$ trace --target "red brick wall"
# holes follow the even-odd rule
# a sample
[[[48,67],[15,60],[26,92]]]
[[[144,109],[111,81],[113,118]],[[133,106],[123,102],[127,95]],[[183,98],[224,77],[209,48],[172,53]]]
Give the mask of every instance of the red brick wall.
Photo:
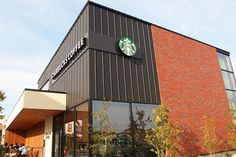
[[[194,155],[207,152],[201,148],[202,142],[201,138],[202,134],[202,128],[204,125],[204,116],[212,117],[215,122],[216,133],[222,140],[226,140],[228,132],[229,134],[228,125],[231,120],[229,113],[229,106],[217,56],[216,49],[214,48],[198,42],[182,36],[154,26],[152,26],[152,34],[154,43],[155,57],[161,98],[161,102],[166,104],[169,108],[170,112],[170,121],[177,123],[183,128],[184,132],[181,143],[184,149],[181,151],[182,155]],[[222,151],[228,148],[225,143],[216,151]]]

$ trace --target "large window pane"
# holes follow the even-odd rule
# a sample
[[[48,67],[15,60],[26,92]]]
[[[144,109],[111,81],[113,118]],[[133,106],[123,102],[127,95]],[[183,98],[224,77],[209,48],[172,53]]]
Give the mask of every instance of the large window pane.
[[[64,157],[73,157],[74,149],[74,109],[70,110],[65,112],[64,122],[65,120],[64,129],[64,136],[65,140],[64,149]]]
[[[89,142],[89,128],[88,111],[88,103],[83,103],[85,104],[80,105],[77,107],[76,108],[76,120],[75,124],[76,128],[76,157],[88,157],[89,155],[89,150],[88,146]]]
[[[94,148],[93,152],[94,154],[92,155],[108,156],[112,156],[116,157],[118,156],[129,157],[133,157],[132,142],[130,118],[130,112],[129,103],[114,102],[94,101],[93,102],[93,131],[92,140]]]
[[[229,72],[222,71],[223,78],[226,90],[227,89],[236,90],[236,84],[235,80],[234,75],[233,73],[229,73]]]
[[[229,71],[233,71],[232,66],[230,59],[230,57],[220,53],[218,53],[218,57],[221,69],[228,70]]]
[[[228,100],[232,109],[236,110],[236,92],[232,91],[228,91],[227,89],[227,92]]]
[[[64,137],[62,135],[62,117],[61,115],[56,117],[55,116],[54,123],[54,135],[53,133],[54,137],[54,157],[61,157],[61,152],[62,138],[60,137]]]
[[[135,143],[135,147],[136,157],[143,157],[150,156],[148,157],[155,156],[150,150],[151,148],[152,147],[148,145],[145,140],[146,132],[148,130],[152,128],[152,124],[153,116],[152,110],[157,107],[157,105],[143,104],[138,104],[134,103],[132,104],[133,122],[134,131]]]

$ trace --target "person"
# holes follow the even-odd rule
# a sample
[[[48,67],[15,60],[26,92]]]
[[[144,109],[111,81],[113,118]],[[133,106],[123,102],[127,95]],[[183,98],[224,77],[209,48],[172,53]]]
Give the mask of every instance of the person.
[[[28,148],[23,144],[21,144],[19,149],[20,155],[20,157],[23,157],[28,155]]]
[[[9,156],[11,157],[15,157],[17,152],[18,151],[14,148],[13,144],[10,144],[9,149]]]
[[[5,143],[2,149],[2,153],[4,154],[4,157],[7,156],[8,156],[9,152],[9,148],[8,143]]]
[[[18,150],[19,148],[19,147],[18,143],[16,143],[15,142],[14,149]]]
[[[14,149],[13,144],[10,144],[9,147],[9,149]]]

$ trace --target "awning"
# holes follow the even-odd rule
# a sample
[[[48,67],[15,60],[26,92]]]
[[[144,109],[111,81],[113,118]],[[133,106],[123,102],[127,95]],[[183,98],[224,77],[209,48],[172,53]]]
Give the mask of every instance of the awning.
[[[9,117],[8,117],[6,125],[6,129],[11,130],[24,130],[29,128],[41,122],[50,117],[58,114],[61,112],[66,110],[66,94],[63,92],[58,92],[46,91],[29,89],[25,89],[23,92],[16,105]]]

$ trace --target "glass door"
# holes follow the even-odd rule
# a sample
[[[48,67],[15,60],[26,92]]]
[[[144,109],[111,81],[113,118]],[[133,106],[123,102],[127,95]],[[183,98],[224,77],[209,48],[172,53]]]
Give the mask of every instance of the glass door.
[[[76,146],[75,151],[76,149],[76,157],[88,157],[89,155],[89,147],[88,149],[89,141],[89,131],[88,108],[88,103],[84,103],[76,107],[76,115],[75,130],[76,142]]]
[[[54,122],[54,135],[53,133],[54,137],[53,154],[54,157],[62,157],[62,153],[61,149],[62,145],[62,136],[63,138],[62,133],[62,115],[58,115],[60,116],[55,117]]]

